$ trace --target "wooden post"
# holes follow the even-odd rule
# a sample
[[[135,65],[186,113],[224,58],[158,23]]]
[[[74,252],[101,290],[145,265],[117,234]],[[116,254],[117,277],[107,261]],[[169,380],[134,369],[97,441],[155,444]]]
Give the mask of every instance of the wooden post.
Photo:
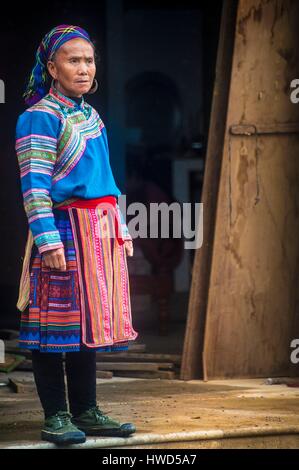
[[[185,337],[180,378],[186,380],[202,378],[203,373],[202,358],[205,321],[213,243],[219,181],[221,169],[223,148],[226,125],[226,119],[234,43],[236,19],[238,2],[234,0],[224,0],[222,12],[213,97],[206,161],[202,198],[204,214],[203,246],[195,253],[192,277]]]

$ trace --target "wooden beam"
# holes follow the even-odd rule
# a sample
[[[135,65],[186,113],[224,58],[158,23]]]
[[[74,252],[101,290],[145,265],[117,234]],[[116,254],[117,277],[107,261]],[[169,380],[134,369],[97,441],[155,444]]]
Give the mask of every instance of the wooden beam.
[[[221,170],[223,147],[225,134],[227,110],[231,73],[238,1],[233,0],[224,0],[223,4],[221,21],[219,42],[216,65],[216,70],[208,141],[202,199],[204,211],[203,244],[195,253],[189,302],[180,378],[186,380],[202,378],[203,374],[203,367],[202,360],[205,322],[212,254],[217,204],[217,200]]]
[[[174,369],[174,365],[171,363],[148,363],[140,362],[136,363],[128,362],[120,362],[118,363],[114,362],[100,363],[98,362],[96,366],[97,370],[107,370],[112,371],[123,370],[136,371],[134,370],[145,371],[157,371],[161,369],[165,369],[170,370]]]
[[[173,364],[180,365],[181,363],[181,355],[175,354],[168,354],[146,353],[117,352],[107,353],[97,352],[97,361],[101,363],[101,360],[105,362],[112,361],[112,362],[119,361],[130,361],[137,362],[135,361],[146,362],[172,362]]]

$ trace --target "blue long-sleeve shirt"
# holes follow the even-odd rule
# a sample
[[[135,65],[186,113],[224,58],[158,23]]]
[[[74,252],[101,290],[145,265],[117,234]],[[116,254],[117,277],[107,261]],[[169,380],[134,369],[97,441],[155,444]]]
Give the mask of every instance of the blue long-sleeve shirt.
[[[110,165],[107,132],[103,122],[96,110],[82,99],[80,103],[62,94],[56,88],[51,88],[48,94],[44,98],[21,114],[18,119],[16,129],[16,151],[20,169],[21,185],[25,210],[34,241],[40,253],[51,249],[63,247],[59,232],[56,227],[52,209],[54,202],[62,202],[75,197],[86,199],[96,198],[108,195],[120,196],[121,192],[117,186]],[[117,202],[117,206],[121,219],[124,238],[130,239],[130,235]]]

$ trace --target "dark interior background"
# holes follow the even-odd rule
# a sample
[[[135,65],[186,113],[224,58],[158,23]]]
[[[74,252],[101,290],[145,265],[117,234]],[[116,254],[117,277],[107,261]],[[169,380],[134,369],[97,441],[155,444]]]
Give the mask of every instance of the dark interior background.
[[[142,164],[142,171],[168,194],[172,195],[171,175],[172,159],[181,152],[195,152],[204,162],[209,122],[222,1],[187,0],[167,2],[163,0],[156,1],[126,0],[118,3],[114,13],[111,0],[94,2],[88,1],[52,1],[48,4],[26,3],[6,7],[5,13],[1,13],[0,46],[1,51],[0,78],[5,84],[5,103],[0,105],[0,212],[1,216],[0,245],[0,297],[1,301],[0,327],[18,328],[19,314],[15,307],[27,232],[27,224],[21,196],[18,167],[14,149],[15,126],[18,115],[25,110],[22,96],[28,76],[33,65],[35,52],[42,37],[57,24],[66,23],[77,24],[85,28],[96,42],[101,59],[97,75],[100,86],[99,93],[86,99],[98,110],[111,134],[111,164],[120,188],[125,192],[128,173],[138,162]],[[202,181],[190,175],[190,198],[199,201]],[[113,93],[113,83],[119,84],[120,58],[122,58],[123,73],[122,92],[125,99],[117,104],[118,95]],[[125,159],[118,150],[118,129],[125,134]],[[119,112],[123,113],[124,121],[117,122],[118,113],[114,106],[122,106]],[[116,25],[115,32],[109,30],[111,22]],[[118,27],[122,24],[122,36],[118,37]],[[122,51],[119,58],[115,53],[121,45]]]

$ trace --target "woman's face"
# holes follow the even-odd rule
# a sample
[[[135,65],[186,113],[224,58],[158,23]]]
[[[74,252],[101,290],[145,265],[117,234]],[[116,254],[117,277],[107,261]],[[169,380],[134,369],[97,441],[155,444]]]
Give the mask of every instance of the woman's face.
[[[48,61],[48,70],[50,74],[57,82],[56,86],[58,90],[67,96],[71,96],[80,97],[91,89],[96,71],[94,52],[93,46],[86,40],[79,38],[75,38],[64,43],[57,51],[52,61]]]

